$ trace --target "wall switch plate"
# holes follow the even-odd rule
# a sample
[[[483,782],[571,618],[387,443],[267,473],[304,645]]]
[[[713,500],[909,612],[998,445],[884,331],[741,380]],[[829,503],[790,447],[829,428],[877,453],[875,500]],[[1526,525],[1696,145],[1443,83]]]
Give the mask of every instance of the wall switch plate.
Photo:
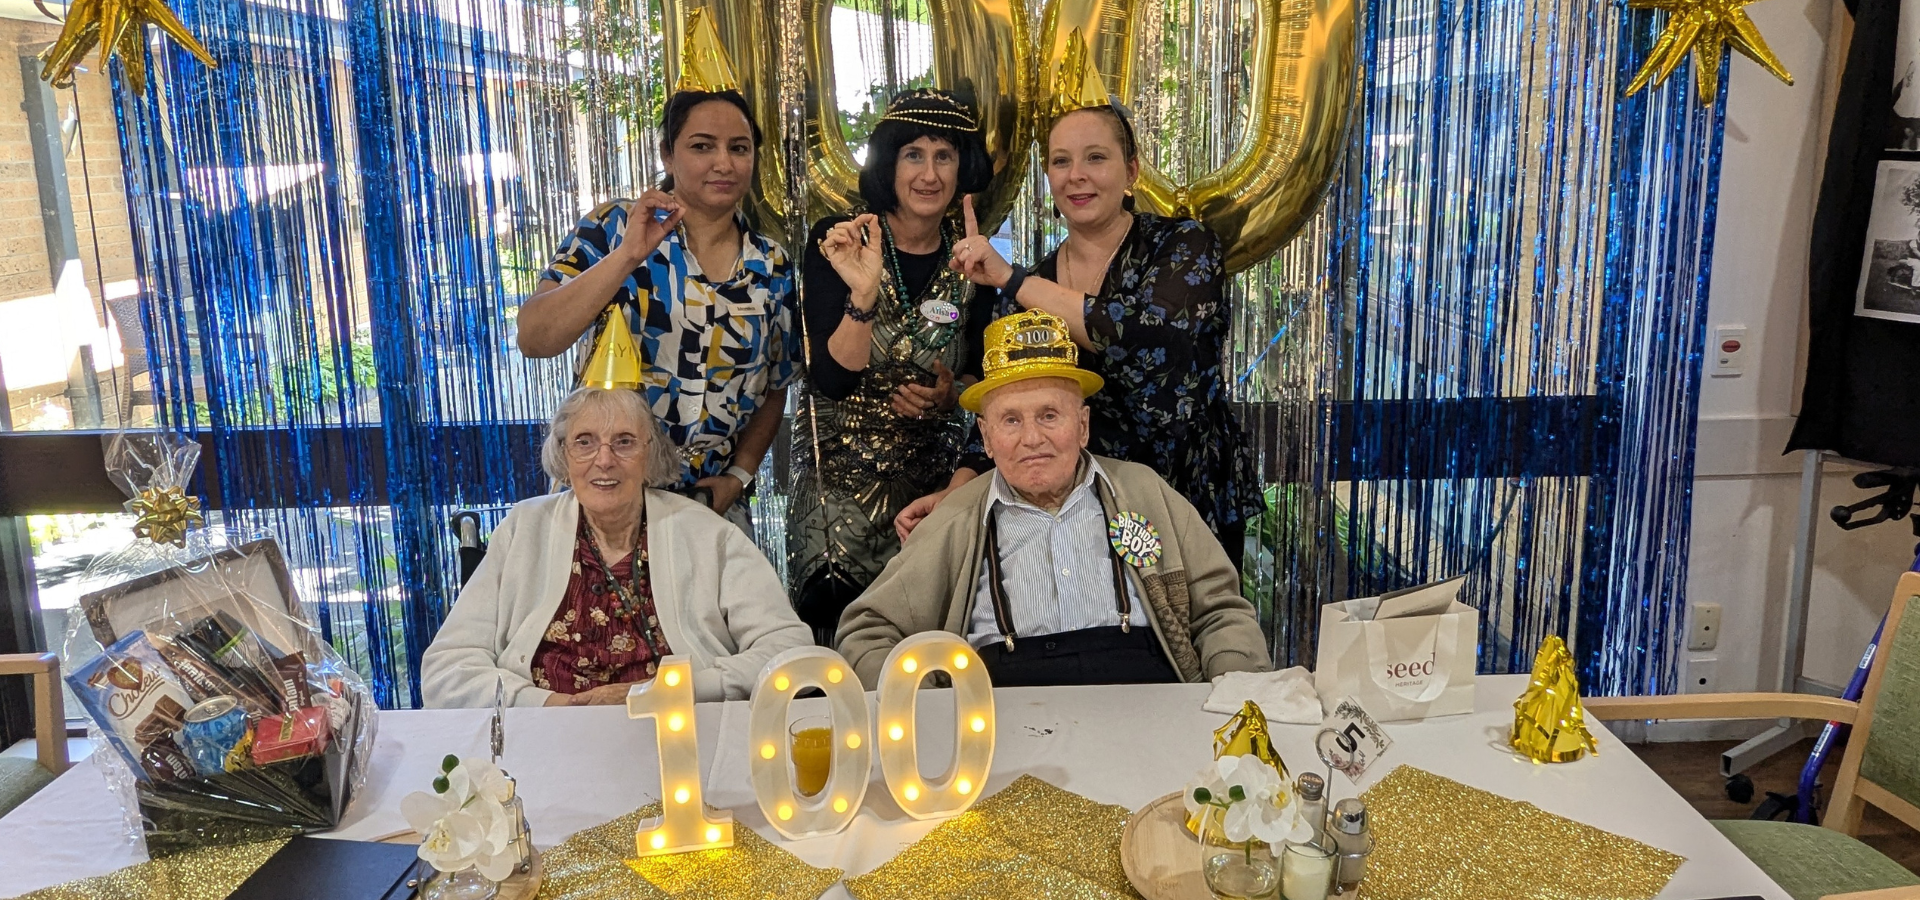
[[[1744,374],[1746,360],[1749,354],[1747,347],[1747,328],[1742,325],[1714,326],[1709,346],[1706,349],[1711,360],[1710,374],[1715,377],[1737,377]]]
[[[1708,651],[1716,649],[1718,636],[1720,631],[1722,608],[1718,603],[1694,603],[1691,608],[1687,649],[1691,651]]]
[[[1712,693],[1718,691],[1717,672],[1717,657],[1701,657],[1688,660],[1686,664],[1685,681],[1682,693]]]

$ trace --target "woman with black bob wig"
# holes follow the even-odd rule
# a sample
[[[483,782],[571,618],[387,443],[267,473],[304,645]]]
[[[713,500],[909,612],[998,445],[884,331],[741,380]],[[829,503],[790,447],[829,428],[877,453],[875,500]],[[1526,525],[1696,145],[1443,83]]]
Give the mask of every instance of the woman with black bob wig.
[[[948,265],[962,232],[957,214],[994,174],[972,106],[943,90],[916,90],[896,96],[871,134],[859,185],[865,208],[854,215],[829,217],[814,224],[803,264],[805,290],[801,305],[809,337],[809,374],[795,429],[793,493],[788,515],[789,574],[798,610],[822,644],[830,643],[841,613],[900,550],[892,520],[905,504],[939,486],[956,461],[968,427],[956,404],[961,390],[981,376],[981,338],[997,296],[991,288],[978,288]]]
[[[641,359],[641,391],[683,461],[682,479],[669,489],[696,496],[752,534],[744,497],[778,428],[789,383],[797,376],[800,345],[792,267],[778,243],[749,229],[740,207],[752,184],[761,135],[745,99],[735,90],[678,90],[666,102],[661,123],[664,180],[636,200],[616,199],[592,209],[566,240],[519,315],[518,345],[529,357],[556,357],[586,337],[589,348],[615,309],[625,315]],[[577,354],[583,368],[591,354]]]

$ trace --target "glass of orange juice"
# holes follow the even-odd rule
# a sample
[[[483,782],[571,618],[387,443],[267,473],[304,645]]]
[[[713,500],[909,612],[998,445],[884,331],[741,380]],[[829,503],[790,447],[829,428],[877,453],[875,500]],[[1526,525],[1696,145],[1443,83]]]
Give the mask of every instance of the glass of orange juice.
[[[803,795],[812,796],[820,792],[828,781],[833,753],[831,719],[826,716],[810,716],[795,720],[790,725],[791,753],[797,790]]]

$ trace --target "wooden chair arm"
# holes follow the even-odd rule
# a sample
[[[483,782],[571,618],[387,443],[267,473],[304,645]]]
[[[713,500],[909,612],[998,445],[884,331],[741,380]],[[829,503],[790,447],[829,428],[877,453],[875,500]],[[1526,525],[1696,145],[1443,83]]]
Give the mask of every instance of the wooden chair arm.
[[[1582,701],[1587,714],[1600,721],[1672,719],[1749,719],[1790,718],[1853,723],[1858,713],[1858,703],[1837,698],[1806,694],[1753,692],[1749,693],[1692,694],[1662,696],[1610,697],[1587,698]]]
[[[1907,886],[1886,889],[1826,895],[1820,900],[1920,900],[1920,886]]]
[[[37,758],[40,765],[57,776],[69,767],[63,695],[61,685],[59,657],[53,653],[0,655],[0,675],[31,675],[34,688],[35,733],[37,745]]]

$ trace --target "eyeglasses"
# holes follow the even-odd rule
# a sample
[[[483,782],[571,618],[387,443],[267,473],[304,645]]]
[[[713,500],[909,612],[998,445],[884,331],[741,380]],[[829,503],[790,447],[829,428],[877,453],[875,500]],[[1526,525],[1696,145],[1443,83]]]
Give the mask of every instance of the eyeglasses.
[[[643,443],[637,436],[624,434],[605,441],[591,436],[582,435],[569,439],[566,443],[568,455],[576,461],[587,461],[597,458],[602,446],[610,447],[616,458],[630,460],[637,456],[641,450]]]

